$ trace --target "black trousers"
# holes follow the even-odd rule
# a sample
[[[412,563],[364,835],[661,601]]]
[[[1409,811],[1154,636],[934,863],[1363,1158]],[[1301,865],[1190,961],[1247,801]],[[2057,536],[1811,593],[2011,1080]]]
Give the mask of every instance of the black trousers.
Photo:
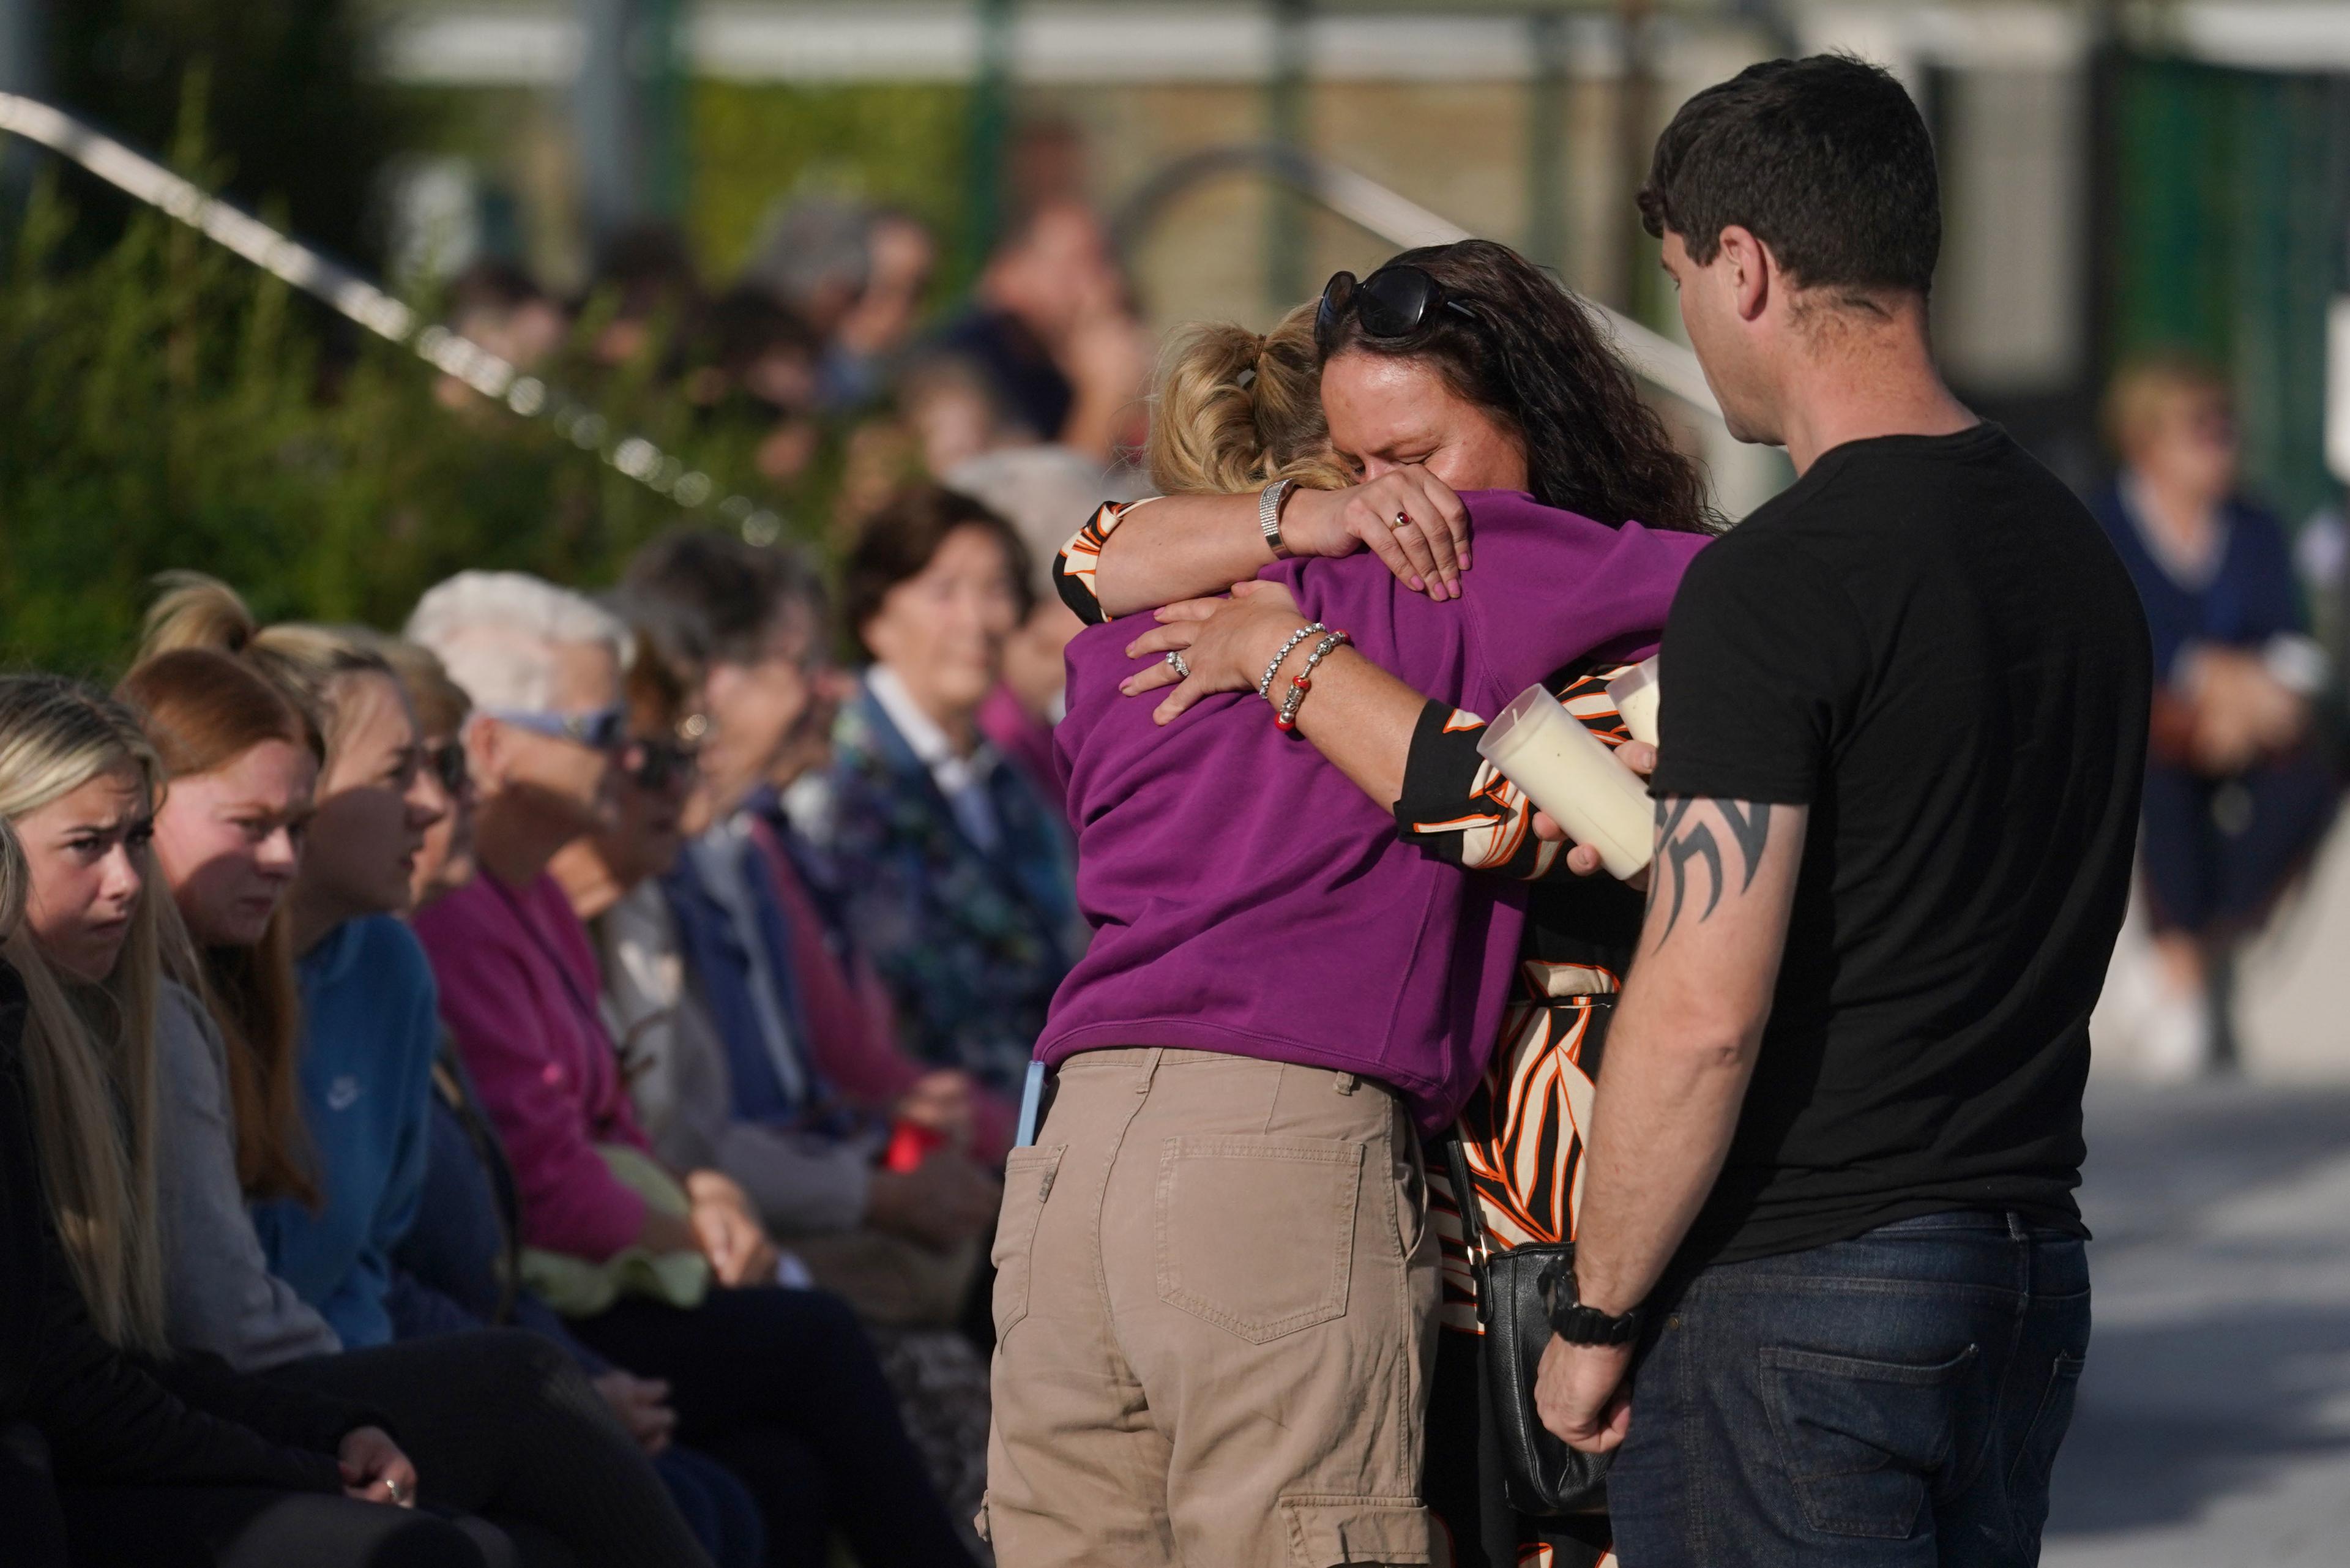
[[[501,1531],[479,1520],[449,1521],[437,1515],[333,1495],[227,1487],[65,1486],[58,1490],[72,1568],[513,1568],[515,1548]]]
[[[273,1381],[311,1388],[383,1410],[419,1474],[421,1501],[432,1508],[485,1517],[511,1535],[525,1568],[626,1568],[673,1564],[709,1568],[706,1557],[652,1468],[564,1351],[547,1338],[522,1330],[490,1330],[412,1341],[292,1363],[262,1375]]]
[[[571,1326],[599,1353],[641,1376],[668,1379],[680,1420],[678,1438],[725,1462],[751,1486],[767,1517],[770,1568],[820,1568],[828,1561],[826,1536],[837,1528],[863,1568],[943,1568],[972,1563],[908,1436],[871,1346],[847,1304],[826,1292],[763,1288],[713,1291],[702,1307],[686,1311],[637,1297]]]
[[[0,1425],[0,1539],[5,1539],[15,1568],[66,1568],[68,1558],[66,1528],[57,1492],[47,1466],[46,1442],[30,1426]]]
[[[0,1556],[14,1568],[271,1568],[292,1563],[309,1568],[514,1568],[513,1546],[496,1528],[476,1519],[460,1521],[336,1495],[227,1486],[58,1485],[47,1468],[46,1454],[19,1445],[13,1434],[0,1435]]]

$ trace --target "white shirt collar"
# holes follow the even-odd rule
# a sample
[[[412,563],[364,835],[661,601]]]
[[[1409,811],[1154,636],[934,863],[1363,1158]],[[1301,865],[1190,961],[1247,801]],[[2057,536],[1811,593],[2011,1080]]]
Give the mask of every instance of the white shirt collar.
[[[2152,521],[2143,483],[2136,472],[2125,468],[2116,481],[2125,515],[2158,566],[2179,587],[2190,593],[2201,593],[2212,585],[2225,563],[2233,528],[2227,505],[2215,506],[2211,532],[2204,553],[2199,557],[2188,555]]]
[[[897,673],[885,664],[876,663],[868,671],[867,681],[877,701],[920,761],[934,771],[946,763],[964,760],[957,757],[943,729],[924,711]]]
[[[956,755],[943,729],[920,709],[900,678],[887,665],[876,662],[867,670],[867,686],[890,722],[930,773],[965,832],[983,850],[993,851],[1001,838],[1001,827],[983,783],[997,759],[983,739],[968,757]]]

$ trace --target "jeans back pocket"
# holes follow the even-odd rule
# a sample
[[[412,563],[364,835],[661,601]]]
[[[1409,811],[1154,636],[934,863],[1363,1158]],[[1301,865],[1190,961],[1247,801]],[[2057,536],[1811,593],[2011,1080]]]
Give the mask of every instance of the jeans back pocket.
[[[1951,1447],[1959,1386],[1977,1371],[1979,1348],[1971,1344],[1945,1362],[1923,1366],[1779,1347],[1761,1350],[1765,1400],[1786,1467],[1807,1523],[1825,1534],[1903,1540],[1912,1533],[1929,1498],[1934,1474],[1946,1462]]]
[[[1155,1208],[1156,1283],[1161,1300],[1259,1345],[1344,1314],[1347,1309],[1366,1145],[1345,1139],[1304,1137],[1200,1136],[1167,1137],[1162,1147]]]
[[[2042,1535],[2050,1504],[2050,1480],[2056,1455],[2072,1420],[2085,1360],[2082,1356],[2061,1353],[2054,1357],[2050,1376],[2031,1423],[2019,1446],[2005,1485],[2014,1529],[2020,1543],[2036,1543]]]

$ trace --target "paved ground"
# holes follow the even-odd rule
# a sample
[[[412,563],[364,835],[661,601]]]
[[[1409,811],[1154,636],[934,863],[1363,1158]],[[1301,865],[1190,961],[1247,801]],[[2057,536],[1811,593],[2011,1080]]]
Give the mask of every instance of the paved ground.
[[[2220,1084],[2158,1089],[2098,1082],[2090,1094],[2090,1163],[2083,1202],[2093,1230],[2096,1328],[2075,1420],[2059,1461],[2044,1558],[2050,1568],[2195,1568],[2252,1564],[2350,1565],[2350,1086]]]

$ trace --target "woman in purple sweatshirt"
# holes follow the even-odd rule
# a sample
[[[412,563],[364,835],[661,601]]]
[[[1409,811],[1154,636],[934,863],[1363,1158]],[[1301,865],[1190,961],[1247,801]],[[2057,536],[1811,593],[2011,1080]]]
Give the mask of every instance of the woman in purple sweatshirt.
[[[1036,1055],[1055,1067],[1055,1096],[1035,1146],[1012,1154],[998,1244],[996,1407],[988,1515],[1000,1552],[1022,1562],[1425,1562],[1432,1527],[1419,1489],[1438,1272],[1419,1139],[1449,1125],[1476,1087],[1509,1001],[1525,919],[1523,890],[1461,871],[1398,836],[1403,746],[1348,788],[1278,720],[1286,717],[1352,776],[1360,760],[1313,724],[1316,685],[1355,666],[1391,672],[1439,705],[1439,726],[1468,731],[1534,680],[1651,651],[1682,568],[1704,539],[1700,484],[1576,306],[1501,246],[1466,246],[1333,286],[1313,342],[1294,318],[1200,398],[1178,383],[1214,356],[1178,355],[1152,439],[1164,489],[1195,473],[1239,488],[1195,458],[1216,443],[1168,417],[1194,407],[1296,437],[1299,411],[1269,401],[1320,365],[1330,447],[1374,484],[1287,493],[1321,441],[1258,440],[1267,494],[1243,541],[1226,524],[1258,498],[1182,496],[1104,514],[1063,557],[1080,605],[1112,526],[1159,511],[1202,526],[1155,526],[1133,556],[1161,598],[1259,572],[1247,678],[1201,669],[1183,717],[1119,695],[1139,686],[1135,642],[1169,643],[1139,624],[1092,627],[1070,646],[1070,712],[1058,737],[1079,844],[1078,896],[1096,939],[1057,995]],[[1341,554],[1342,519],[1369,495],[1390,504],[1381,532],[1456,484],[1475,524],[1476,573],[1442,578],[1427,559],[1402,583],[1381,560],[1283,559],[1293,514],[1313,519],[1297,542],[1317,556]],[[1450,334],[1476,343],[1458,362],[1416,351]],[[1547,378],[1532,390],[1509,379],[1523,366]]]

